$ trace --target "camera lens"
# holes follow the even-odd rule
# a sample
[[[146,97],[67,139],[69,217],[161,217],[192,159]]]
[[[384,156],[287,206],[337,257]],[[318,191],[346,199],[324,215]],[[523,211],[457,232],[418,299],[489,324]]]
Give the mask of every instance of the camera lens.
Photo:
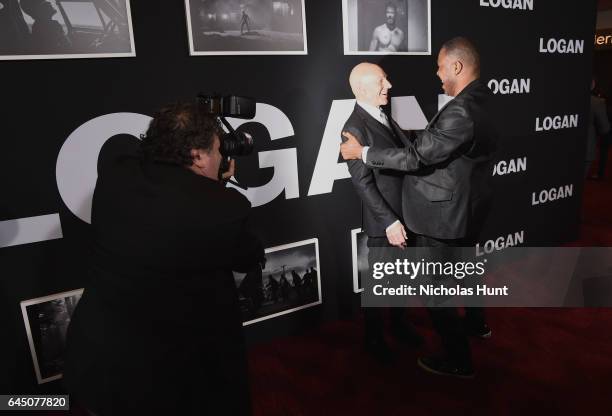
[[[236,132],[232,133],[227,133],[223,135],[221,142],[221,154],[225,157],[245,156],[251,154],[253,150],[253,139],[251,135],[245,132]]]

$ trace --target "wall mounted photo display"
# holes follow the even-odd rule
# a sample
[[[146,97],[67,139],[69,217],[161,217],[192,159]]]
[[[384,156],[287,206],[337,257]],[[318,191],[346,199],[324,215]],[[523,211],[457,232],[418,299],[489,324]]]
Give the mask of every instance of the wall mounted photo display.
[[[185,0],[190,56],[209,55],[307,55],[307,42],[305,12],[305,0],[252,0],[248,2],[236,0]]]
[[[322,303],[321,280],[321,273],[319,259],[318,239],[316,238],[265,249],[266,263],[264,268],[257,267],[245,274],[234,272],[235,283],[239,293],[239,299],[244,326],[314,306]]]
[[[344,51],[344,55],[431,55],[431,7],[430,0],[342,0]]]
[[[0,0],[0,60],[64,59],[83,58],[110,58],[135,56],[135,50],[129,0]]]
[[[38,384],[45,383],[62,378],[64,363],[63,355],[65,350],[66,332],[70,322],[72,314],[83,293],[83,289],[70,291],[24,301],[20,303],[29,345]]]
[[[368,263],[368,254],[369,250],[367,244],[368,236],[360,228],[351,230],[352,257],[353,293],[359,293],[364,291],[362,282],[364,277],[367,276],[369,264]]]

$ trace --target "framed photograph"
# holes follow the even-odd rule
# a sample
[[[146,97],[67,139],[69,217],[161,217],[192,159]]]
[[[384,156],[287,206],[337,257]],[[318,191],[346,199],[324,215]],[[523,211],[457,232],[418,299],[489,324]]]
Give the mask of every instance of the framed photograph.
[[[246,1],[230,0],[185,0],[190,52],[191,56],[204,55],[307,55],[307,44],[305,12],[305,0],[250,0]]]
[[[238,290],[244,326],[317,305],[322,303],[318,239],[310,239],[298,242],[266,249],[266,263],[264,268],[257,267],[245,274],[234,272],[235,283]]]
[[[64,362],[63,356],[65,348],[66,332],[70,322],[72,314],[83,293],[83,288],[73,291],[65,292],[21,302],[21,309],[34,366],[35,373],[39,384],[56,380],[62,377]]]
[[[431,9],[430,0],[342,0],[343,16],[344,55],[431,55]]]
[[[353,282],[353,289],[354,293],[359,293],[363,291],[362,279],[367,275],[369,265],[368,262],[368,256],[369,250],[367,245],[368,237],[360,228],[351,230],[352,256]]]
[[[130,57],[135,56],[135,51],[129,0],[0,0],[0,60],[57,59],[80,58],[101,58]]]

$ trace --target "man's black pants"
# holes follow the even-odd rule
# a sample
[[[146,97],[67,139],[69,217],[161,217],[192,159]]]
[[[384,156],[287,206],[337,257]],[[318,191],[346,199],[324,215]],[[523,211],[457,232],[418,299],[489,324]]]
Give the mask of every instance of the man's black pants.
[[[612,133],[609,133],[601,137],[600,142],[600,146],[598,170],[598,176],[601,180],[604,178],[608,157],[610,142],[612,139]]]
[[[377,343],[382,341],[384,337],[384,325],[383,308],[377,307],[363,307],[365,331],[365,339],[366,343]],[[389,310],[391,327],[394,328],[405,326],[405,322],[403,321],[406,308],[400,307],[390,307]],[[394,247],[388,243],[387,237],[368,237],[367,247]],[[368,258],[370,265],[373,262],[371,252]]]
[[[457,308],[453,307],[428,307],[434,328],[441,338],[442,344],[448,359],[452,361],[455,365],[466,368],[472,368],[471,350],[467,333],[467,327],[481,328],[485,323],[484,307],[475,307],[465,308],[466,315],[465,320],[461,317]],[[417,247],[473,247],[470,241],[465,239],[455,240],[441,240],[421,235],[417,235],[412,238],[411,245]]]

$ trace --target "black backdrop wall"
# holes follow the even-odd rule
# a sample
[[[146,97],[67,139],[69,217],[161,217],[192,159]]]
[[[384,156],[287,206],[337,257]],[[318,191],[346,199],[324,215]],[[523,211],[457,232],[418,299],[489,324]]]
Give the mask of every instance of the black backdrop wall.
[[[341,1],[306,1],[308,56],[189,56],[184,1],[131,1],[136,58],[26,61],[0,61],[2,84],[0,174],[0,222],[58,213],[62,238],[27,244],[9,244],[11,236],[2,236],[5,247],[0,249],[0,312],[2,333],[0,361],[0,392],[51,392],[60,387],[57,382],[37,386],[19,305],[20,301],[82,287],[86,274],[88,224],[73,214],[61,197],[55,171],[60,151],[69,135],[86,122],[106,114],[125,112],[149,115],[163,104],[180,98],[189,99],[202,90],[251,96],[284,112],[294,128],[293,136],[271,141],[268,130],[259,123],[247,123],[241,127],[257,134],[256,152],[295,148],[300,195],[286,200],[284,192],[267,204],[254,208],[257,230],[268,247],[317,237],[319,241],[323,305],[245,327],[249,340],[264,339],[293,332],[326,319],[350,316],[359,300],[352,290],[350,230],[360,227],[360,203],[348,179],[335,180],[331,192],[308,195],[333,101],[352,98],[347,79],[351,67],[364,60],[379,62],[391,77],[394,96],[414,96],[429,119],[435,112],[441,91],[435,65],[437,50],[444,41],[459,34],[472,38],[482,51],[483,80],[524,80],[522,93],[496,94],[497,121],[503,140],[495,182],[498,194],[481,241],[496,240],[499,249],[511,234],[514,242],[532,246],[570,241],[577,233],[588,106],[596,1],[545,0],[501,2],[532,5],[534,10],[506,9],[493,0],[431,0],[432,56],[343,56]],[[275,167],[259,169],[257,152],[238,164],[238,179],[251,186],[262,186],[272,179]],[[578,115],[577,125],[567,128],[536,131],[537,126],[547,126],[545,117]],[[544,53],[550,39],[578,40],[578,53]],[[541,204],[540,191],[571,186],[571,195]],[[13,221],[1,228],[5,234],[22,223]],[[503,173],[520,158],[519,171]]]

